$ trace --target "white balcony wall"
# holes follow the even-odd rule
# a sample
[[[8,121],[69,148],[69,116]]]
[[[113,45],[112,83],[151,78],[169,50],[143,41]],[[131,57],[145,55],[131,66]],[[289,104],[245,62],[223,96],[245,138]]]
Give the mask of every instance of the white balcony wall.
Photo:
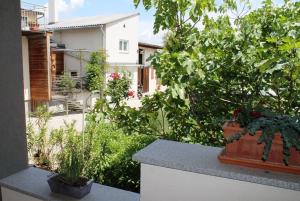
[[[141,165],[141,201],[220,201],[253,201],[257,200],[266,201],[295,201],[300,199],[300,191],[295,191],[269,186],[247,182],[200,174],[178,170],[143,164]]]
[[[37,199],[33,197],[20,193],[16,191],[14,191],[3,187],[1,188],[2,194],[2,201],[42,201],[44,200]]]

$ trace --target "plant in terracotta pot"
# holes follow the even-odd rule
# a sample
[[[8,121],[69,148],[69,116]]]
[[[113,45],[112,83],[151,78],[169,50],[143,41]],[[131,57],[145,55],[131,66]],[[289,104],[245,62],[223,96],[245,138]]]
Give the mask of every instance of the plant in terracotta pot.
[[[90,192],[93,182],[93,181],[86,178],[82,176],[83,171],[84,167],[84,153],[83,144],[80,136],[76,132],[76,131],[71,129],[68,133],[66,141],[62,150],[58,157],[58,168],[57,173],[53,175],[48,179],[48,183],[50,187],[52,192],[58,193],[70,196],[76,198],[82,198]]]
[[[33,31],[38,31],[39,29],[39,24],[35,23],[31,23],[33,24],[30,24],[30,30]]]
[[[225,149],[219,157],[221,162],[246,166],[290,173],[300,174],[300,117],[293,117],[285,115],[277,114],[269,110],[262,108],[254,110],[241,108],[234,111],[234,120],[225,124],[223,128],[225,137],[227,142]]]

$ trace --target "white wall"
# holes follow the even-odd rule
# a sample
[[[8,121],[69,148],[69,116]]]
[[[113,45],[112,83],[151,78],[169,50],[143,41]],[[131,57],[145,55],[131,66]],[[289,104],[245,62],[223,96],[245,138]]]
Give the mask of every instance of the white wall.
[[[97,28],[93,28],[75,29],[65,30],[55,31],[52,38],[58,43],[62,43],[65,44],[67,49],[86,49],[94,51],[96,51],[102,48],[103,48],[103,36],[101,31],[99,27]]]
[[[151,62],[147,60],[157,51],[156,49],[141,47],[138,48],[141,49],[144,51],[143,58],[143,62],[145,67],[150,67],[149,72],[149,92],[146,94],[154,94],[157,89],[157,81],[155,69],[151,67]],[[153,78],[152,76],[153,74]]]
[[[144,65],[147,67],[151,66],[151,62],[150,61],[146,61],[158,50],[155,49],[143,47],[140,47],[138,48],[144,50],[143,61]]]
[[[42,200],[34,198],[30,196],[25,195],[15,191],[2,187],[1,189],[2,193],[2,200],[5,201],[42,201]]]
[[[149,93],[151,94],[155,93],[155,92],[157,89],[157,84],[156,73],[154,68],[150,68],[149,75]],[[153,78],[152,76],[153,74]]]
[[[67,30],[55,31],[52,38],[56,43],[60,43],[65,44],[67,49],[72,49],[74,50],[83,49],[91,51],[98,51],[103,48],[103,35],[100,28],[98,27],[99,28],[95,28],[75,29]],[[67,52],[65,55],[65,69],[68,71],[75,71],[80,72],[80,60],[68,55],[68,54],[80,56],[78,52]],[[85,72],[85,68],[86,62],[83,62],[83,69],[82,67],[83,73]],[[88,60],[89,57],[89,53],[83,53],[84,56],[85,54]]]
[[[139,15],[137,15],[126,19],[111,23],[106,25],[106,49],[109,57],[108,58],[108,62],[111,63],[126,63],[137,64],[138,62],[138,33],[139,19]],[[129,42],[129,49],[128,53],[120,52],[119,49],[119,41],[121,40],[128,40]]]
[[[300,199],[300,192],[280,188],[245,182],[229,179],[199,174],[188,172],[165,168],[143,164],[141,166],[141,201],[295,201]]]
[[[30,81],[29,64],[29,56],[28,41],[27,37],[23,36],[22,37],[22,51],[23,69],[23,74],[24,92],[25,109],[25,113],[28,114],[29,110],[29,108],[30,102],[26,102],[26,101],[30,101],[31,97],[30,92]]]

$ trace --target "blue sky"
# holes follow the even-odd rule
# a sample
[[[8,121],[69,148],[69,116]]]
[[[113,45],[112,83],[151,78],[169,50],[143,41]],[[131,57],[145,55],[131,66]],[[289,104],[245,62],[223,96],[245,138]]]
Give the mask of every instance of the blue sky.
[[[122,13],[139,12],[140,14],[140,41],[146,42],[150,42],[160,44],[162,39],[163,33],[161,33],[156,36],[152,35],[152,30],[154,18],[153,16],[154,10],[147,11],[141,6],[137,9],[134,8],[133,0],[57,0],[58,2],[60,12],[59,15],[59,19],[65,19],[79,17],[90,16],[103,15],[107,15],[117,13]],[[41,5],[47,5],[48,0],[23,0],[26,2]],[[253,8],[258,8],[262,0],[250,0]],[[283,3],[283,0],[272,0],[277,4]],[[215,1],[219,2],[222,0],[217,0]]]

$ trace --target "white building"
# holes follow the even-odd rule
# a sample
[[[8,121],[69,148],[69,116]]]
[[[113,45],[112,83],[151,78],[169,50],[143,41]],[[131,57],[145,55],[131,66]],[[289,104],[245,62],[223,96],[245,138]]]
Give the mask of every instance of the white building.
[[[138,66],[139,68],[138,59],[138,33],[139,13],[133,13],[131,14],[120,14],[109,16],[102,16],[78,18],[74,19],[61,21],[53,23],[47,27],[53,32],[52,41],[57,44],[63,45],[66,49],[73,50],[83,50],[83,57],[85,58],[80,68],[79,58],[70,52],[66,51],[64,55],[64,66],[65,72],[69,72],[73,75],[84,76],[85,66],[89,56],[90,52],[93,52],[101,50],[105,50],[108,56],[107,61],[109,65],[108,73],[125,70],[130,72],[132,79],[132,90],[137,91],[138,89]]]
[[[159,87],[159,83],[157,83],[154,70],[147,60],[155,51],[162,48],[160,46],[138,42],[139,28],[139,13],[121,14],[106,16],[85,17],[66,20],[59,20],[57,15],[56,0],[49,0],[49,24],[48,29],[53,31],[52,42],[61,46],[70,51],[66,51],[64,55],[64,71],[68,72],[72,75],[84,76],[85,72],[84,68],[88,59],[90,52],[105,50],[108,56],[107,61],[109,65],[107,76],[113,72],[126,70],[132,75],[132,90],[137,93],[140,85],[140,87],[144,93],[154,93]],[[81,65],[77,54],[72,53],[72,50],[84,50],[81,54],[81,58],[85,58]]]
[[[109,67],[107,70],[107,79],[114,72],[129,71],[132,79],[132,84],[131,88],[135,93],[136,99],[139,90],[146,94],[151,94],[160,89],[160,85],[156,78],[155,71],[151,66],[148,59],[153,53],[162,47],[151,44],[138,42],[139,20],[139,13],[121,14],[106,16],[86,17],[59,21],[56,13],[56,0],[49,0],[49,24],[46,32],[44,29],[24,31],[22,26],[23,34],[23,50],[24,92],[27,111],[33,110],[37,105],[52,102],[54,105],[69,104],[67,100],[56,91],[56,83],[62,74],[69,74],[77,79],[82,80],[85,76],[85,68],[91,53],[101,50],[105,50],[108,57],[107,60]],[[97,95],[92,97],[90,92],[81,90],[81,93],[75,93],[72,101],[76,101],[78,104],[90,106],[95,102]],[[28,12],[22,13],[22,18],[27,19]],[[38,25],[37,19],[31,18],[36,22],[33,24]]]

